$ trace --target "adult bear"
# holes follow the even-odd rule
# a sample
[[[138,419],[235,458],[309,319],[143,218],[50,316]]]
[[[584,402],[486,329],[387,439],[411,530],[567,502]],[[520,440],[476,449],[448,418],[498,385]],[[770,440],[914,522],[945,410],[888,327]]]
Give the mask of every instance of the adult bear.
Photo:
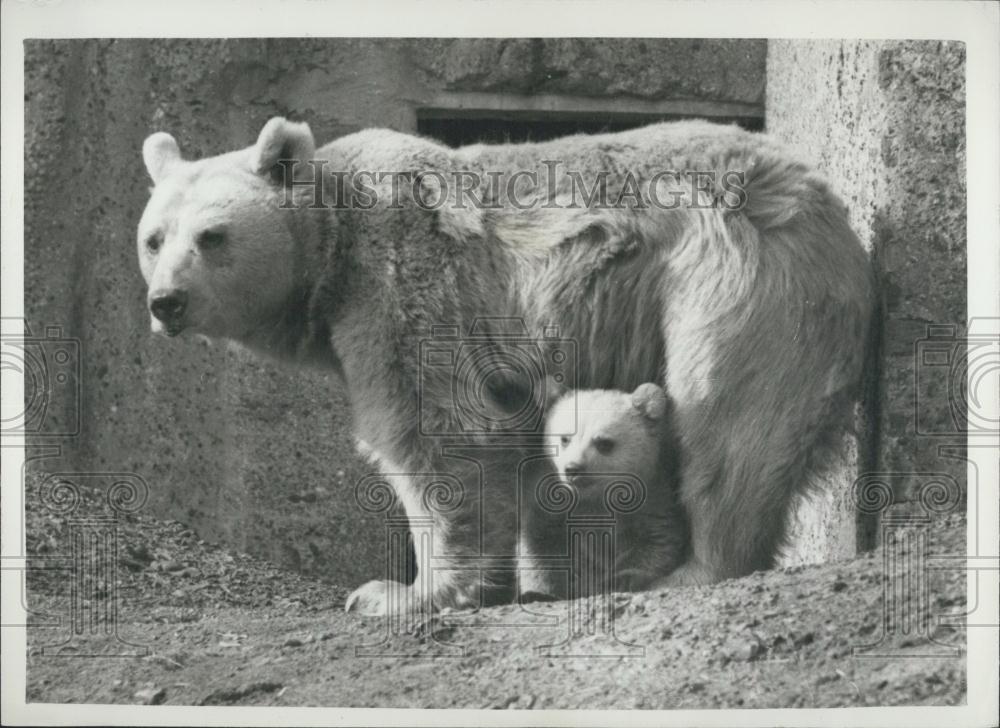
[[[769,137],[704,122],[663,123],[622,133],[569,137],[546,143],[445,148],[429,140],[387,130],[367,130],[316,148],[308,126],[276,118],[267,123],[253,147],[197,161],[184,161],[173,138],[161,131],[146,139],[142,156],[155,185],[138,228],[138,246],[154,331],[174,335],[183,331],[230,339],[270,357],[336,369],[347,385],[358,437],[376,454],[409,518],[432,523],[431,537],[416,539],[417,563],[434,564],[411,585],[371,581],[353,594],[347,605],[370,613],[483,603],[512,597],[520,466],[528,451],[504,438],[525,386],[492,356],[430,369],[421,362],[421,347],[452,325],[449,347],[458,352],[464,335],[502,347],[506,338],[480,322],[502,317],[523,322],[529,337],[575,342],[576,366],[562,372],[571,388],[632,390],[645,381],[661,382],[674,400],[681,445],[681,499],[691,526],[691,558],[664,580],[666,584],[707,583],[769,567],[782,544],[790,501],[847,423],[859,386],[875,306],[869,259],[848,224],[845,208],[817,173],[792,159]],[[472,428],[454,399],[477,376],[490,380],[474,396],[497,432]]]

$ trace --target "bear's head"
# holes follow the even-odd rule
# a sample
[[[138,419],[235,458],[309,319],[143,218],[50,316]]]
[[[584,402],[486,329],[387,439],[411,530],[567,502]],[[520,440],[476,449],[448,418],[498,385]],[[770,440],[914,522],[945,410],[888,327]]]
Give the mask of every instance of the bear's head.
[[[561,396],[552,407],[546,419],[546,434],[558,447],[555,464],[561,476],[571,482],[577,477],[590,474],[629,473],[644,480],[656,478],[666,434],[670,428],[672,402],[663,389],[653,383],[644,383],[631,393],[615,390],[577,390]]]
[[[263,329],[274,325],[303,276],[296,210],[282,207],[285,191],[280,160],[312,160],[316,148],[309,126],[275,117],[266,124],[253,147],[197,161],[183,160],[175,138],[161,131],[148,137],[143,146],[143,159],[154,186],[138,227],[138,254],[142,273],[148,286],[147,299],[152,331],[170,336],[188,332],[249,342]]]

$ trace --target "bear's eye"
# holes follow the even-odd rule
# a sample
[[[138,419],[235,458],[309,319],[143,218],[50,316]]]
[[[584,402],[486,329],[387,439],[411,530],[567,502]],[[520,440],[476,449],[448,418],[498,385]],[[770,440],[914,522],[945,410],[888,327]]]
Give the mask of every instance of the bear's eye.
[[[150,252],[154,253],[158,251],[162,245],[163,240],[161,233],[155,233],[146,238],[145,243],[146,247]]]
[[[560,438],[562,446],[567,446],[570,442],[570,437],[565,435]]]
[[[223,231],[217,230],[205,230],[198,235],[196,242],[200,249],[207,250],[217,248],[224,244],[225,240],[225,235]]]
[[[593,445],[601,455],[607,455],[613,451],[615,447],[615,442],[607,438],[599,437],[593,439]]]

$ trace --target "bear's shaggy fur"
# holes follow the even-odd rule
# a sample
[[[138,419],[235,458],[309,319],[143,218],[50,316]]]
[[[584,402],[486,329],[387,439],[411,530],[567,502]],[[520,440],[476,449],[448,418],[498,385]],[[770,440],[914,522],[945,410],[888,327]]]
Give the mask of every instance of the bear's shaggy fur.
[[[556,452],[553,461],[555,475],[539,482],[528,512],[519,550],[520,598],[581,597],[600,592],[645,590],[671,573],[685,558],[688,542],[687,526],[678,499],[678,442],[673,426],[673,404],[660,387],[646,382],[631,393],[614,390],[582,390],[556,395],[546,418],[546,436]],[[554,499],[550,487],[566,488],[556,508],[544,507]],[[570,523],[584,524],[595,517],[598,528],[585,526],[575,534]],[[613,531],[606,521],[613,519]]]
[[[663,583],[705,583],[770,567],[782,543],[789,501],[808,484],[810,471],[847,422],[859,386],[875,304],[870,261],[849,227],[844,207],[818,174],[792,159],[769,137],[704,122],[663,123],[622,133],[571,137],[539,144],[481,145],[451,150],[428,140],[387,130],[360,131],[316,149],[308,126],[272,118],[253,147],[196,162],[182,160],[175,141],[163,132],[148,138],[143,155],[155,187],[139,226],[139,256],[152,303],[182,292],[186,306],[171,306],[167,324],[154,317],[154,328],[171,335],[187,330],[232,339],[268,356],[332,368],[343,377],[352,401],[356,432],[377,456],[411,518],[432,519],[433,544],[417,544],[418,564],[433,564],[410,586],[371,581],[356,592],[348,605],[370,612],[396,611],[400,604],[466,605],[511,597],[513,578],[508,565],[516,550],[518,473],[531,448],[492,435],[447,436],[465,431],[453,406],[455,374],[420,370],[420,347],[438,325],[454,325],[463,335],[483,316],[521,319],[533,338],[553,326],[579,350],[569,386],[630,391],[645,381],[662,383],[673,399],[681,450],[681,498],[691,529],[691,557]],[[420,204],[431,183],[370,204],[312,207],[313,189],[294,187],[299,204],[282,207],[286,194],[276,165],[281,159],[324,160],[327,172],[472,172],[512,175],[522,170],[537,171],[538,182],[519,176],[520,209],[502,197],[485,206]],[[696,189],[675,209],[640,204],[566,205],[574,169],[588,182],[600,176],[613,201],[635,180],[651,189],[683,187],[657,173],[670,170],[742,174],[743,205],[714,205],[726,192],[717,185]],[[426,496],[426,473],[446,473],[463,491],[444,508]],[[499,377],[483,392],[485,406],[501,413],[522,394]],[[364,202],[350,186],[343,192],[349,203]],[[296,175],[308,180],[311,166],[298,165]]]

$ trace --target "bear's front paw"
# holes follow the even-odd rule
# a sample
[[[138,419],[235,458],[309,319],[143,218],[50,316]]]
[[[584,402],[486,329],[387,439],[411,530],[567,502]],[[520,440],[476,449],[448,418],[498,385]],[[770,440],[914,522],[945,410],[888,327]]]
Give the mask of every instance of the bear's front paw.
[[[383,616],[387,613],[388,598],[387,594],[391,582],[378,580],[374,580],[366,583],[352,592],[347,599],[345,605],[345,611],[350,612],[354,611],[366,616]]]
[[[354,612],[367,616],[383,616],[389,614],[395,614],[405,610],[410,601],[406,596],[412,591],[410,587],[399,582],[382,580],[374,580],[366,583],[354,591],[348,598],[345,604],[345,611]]]

